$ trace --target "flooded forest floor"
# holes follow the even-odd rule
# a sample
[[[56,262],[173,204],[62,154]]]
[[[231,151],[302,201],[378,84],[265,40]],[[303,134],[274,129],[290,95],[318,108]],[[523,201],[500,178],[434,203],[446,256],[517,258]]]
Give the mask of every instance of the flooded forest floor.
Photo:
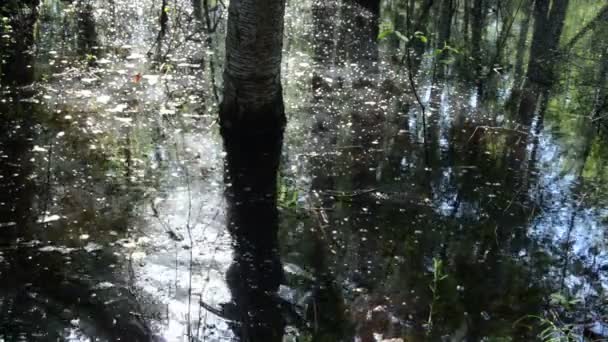
[[[277,185],[279,255],[270,261],[283,269],[274,309],[254,316],[264,325],[281,322],[285,341],[608,341],[608,6],[601,0],[493,0],[391,1],[287,0],[282,75],[287,120]],[[225,192],[232,184],[224,175],[225,152],[217,121],[221,93],[228,2],[210,0],[3,0],[0,4],[0,341],[246,341],[239,331],[243,323],[235,313],[234,265],[239,253],[230,237]]]

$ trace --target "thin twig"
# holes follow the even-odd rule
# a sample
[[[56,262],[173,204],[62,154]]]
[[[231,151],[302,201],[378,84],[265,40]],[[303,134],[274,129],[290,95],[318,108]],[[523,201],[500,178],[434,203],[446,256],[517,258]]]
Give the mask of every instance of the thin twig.
[[[469,142],[469,141],[473,139],[479,129],[496,130],[508,131],[521,134],[524,135],[529,135],[529,133],[527,132],[515,129],[505,128],[507,127],[488,126],[482,125],[480,126],[476,126],[476,128],[467,141]]]
[[[351,192],[348,193],[343,191],[327,190],[321,191],[322,192],[327,193],[333,196],[342,197],[354,197],[373,192],[377,190],[377,188],[371,188],[369,189],[355,190]]]

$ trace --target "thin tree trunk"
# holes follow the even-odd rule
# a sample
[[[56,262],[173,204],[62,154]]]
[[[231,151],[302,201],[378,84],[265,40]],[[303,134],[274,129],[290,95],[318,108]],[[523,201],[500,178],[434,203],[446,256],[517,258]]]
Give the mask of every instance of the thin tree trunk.
[[[470,12],[470,6],[469,4],[470,0],[464,0],[463,4],[464,8],[464,12],[463,25],[462,29],[463,33],[463,38],[465,46],[468,46],[469,42]]]
[[[588,32],[593,30],[601,23],[605,23],[608,19],[608,5],[606,5],[598,14],[596,17],[587,24],[565,45],[563,50],[567,52],[572,49],[581,38],[585,36]]]
[[[444,44],[447,44],[450,38],[451,34],[451,26],[453,14],[453,0],[442,0],[440,8],[439,27],[439,32],[438,39],[436,47],[441,50],[444,46]]]
[[[569,0],[554,0],[550,10],[548,1],[539,1],[535,1],[534,12],[534,17],[535,21],[534,28],[534,34],[530,52],[530,58],[527,75],[530,81],[541,84],[551,84],[554,80],[554,71],[552,62],[555,58],[564,24],[565,15],[568,6]]]
[[[483,30],[484,20],[484,0],[474,0],[472,11],[472,15],[473,19],[472,23],[472,27],[471,56],[473,60],[474,64],[474,76],[476,81],[478,85],[478,89],[481,90],[482,64],[483,59],[481,47]]]
[[[530,1],[524,9],[524,16],[520,24],[516,55],[515,64],[515,70],[514,72],[516,83],[519,87],[524,71],[524,57],[526,48],[526,44],[528,36],[530,24],[531,14],[531,5],[534,1]]]

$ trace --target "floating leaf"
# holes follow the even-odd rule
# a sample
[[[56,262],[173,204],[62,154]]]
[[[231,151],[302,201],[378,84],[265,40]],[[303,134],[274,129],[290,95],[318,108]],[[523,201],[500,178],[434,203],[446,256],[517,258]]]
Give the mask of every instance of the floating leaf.
[[[61,217],[58,215],[51,215],[49,216],[44,216],[37,221],[37,223],[47,223],[56,221],[60,219]]]
[[[139,83],[141,81],[142,77],[141,73],[137,73],[137,74],[133,76],[133,82],[135,83]]]

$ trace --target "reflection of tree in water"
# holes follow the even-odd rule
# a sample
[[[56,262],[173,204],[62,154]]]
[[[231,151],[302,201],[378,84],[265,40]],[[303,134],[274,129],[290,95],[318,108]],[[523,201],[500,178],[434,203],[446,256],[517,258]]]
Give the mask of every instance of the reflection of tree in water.
[[[87,1],[79,1],[76,10],[77,14],[76,18],[78,31],[77,41],[78,53],[88,59],[89,59],[89,62],[93,62],[93,56],[97,55],[98,46],[97,45],[97,35],[95,27],[95,22],[93,14],[93,6],[91,2]]]
[[[225,276],[232,295],[232,302],[224,305],[225,314],[234,320],[236,335],[244,341],[281,341],[285,324],[282,307],[283,303],[277,293],[280,284],[284,282],[283,269],[279,258],[277,232],[278,228],[277,193],[277,173],[282,142],[282,130],[269,122],[255,129],[251,129],[254,124],[235,129],[225,129],[223,134],[227,155],[226,181],[229,185],[227,190],[229,231],[233,239],[234,252],[233,263]]]

